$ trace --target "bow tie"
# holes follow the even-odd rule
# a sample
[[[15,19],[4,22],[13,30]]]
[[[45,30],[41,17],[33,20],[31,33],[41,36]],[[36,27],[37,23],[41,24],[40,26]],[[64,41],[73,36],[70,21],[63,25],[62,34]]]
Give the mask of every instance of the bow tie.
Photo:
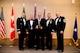
[[[29,19],[32,20],[33,22],[33,19]]]
[[[47,19],[50,20],[52,19]]]

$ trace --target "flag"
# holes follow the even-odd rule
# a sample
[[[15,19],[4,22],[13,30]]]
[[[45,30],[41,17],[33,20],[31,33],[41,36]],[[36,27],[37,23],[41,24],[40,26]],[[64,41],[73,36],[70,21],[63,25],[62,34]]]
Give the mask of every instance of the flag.
[[[35,3],[34,10],[34,19],[36,19],[36,5]]]
[[[77,18],[75,18],[74,28],[73,35],[73,41],[76,46],[78,46],[78,31],[77,22]]]
[[[26,13],[24,6],[23,5],[23,9],[22,13]],[[26,19],[26,14],[24,18]]]
[[[5,34],[6,36],[5,30],[4,19],[3,11],[3,7],[1,7],[1,11],[0,18],[0,32],[1,38],[5,38],[6,37]]]
[[[45,18],[45,13],[46,9],[44,7],[43,18]]]
[[[26,13],[25,10],[24,6],[23,9],[22,13]]]
[[[11,18],[10,22],[11,20],[10,27],[10,39],[12,42],[15,38],[15,31],[14,20],[14,10],[12,6]]]

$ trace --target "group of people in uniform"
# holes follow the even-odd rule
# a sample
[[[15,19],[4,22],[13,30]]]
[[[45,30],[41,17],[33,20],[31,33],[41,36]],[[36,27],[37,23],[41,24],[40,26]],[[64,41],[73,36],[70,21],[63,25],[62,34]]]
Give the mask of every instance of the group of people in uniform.
[[[24,42],[24,38],[27,38],[28,42],[26,42],[29,49],[34,48],[37,50],[40,48],[43,50],[45,50],[45,45],[46,47],[46,49],[52,50],[52,33],[53,35],[56,31],[57,37],[57,50],[61,50],[63,53],[64,49],[64,42],[63,37],[64,31],[66,24],[65,17],[59,15],[61,14],[58,12],[56,12],[56,16],[57,18],[56,19],[52,19],[51,17],[51,13],[48,13],[47,15],[47,19],[43,18],[42,19],[42,14],[40,11],[38,14],[38,18],[34,19],[34,17],[31,13],[30,15],[30,19],[28,20],[26,20],[26,14],[24,13],[22,13],[22,16],[18,18],[17,19],[17,23],[16,21],[17,25],[17,30],[19,38],[19,50],[24,50],[24,46],[23,48]],[[46,40],[45,38],[46,36]]]

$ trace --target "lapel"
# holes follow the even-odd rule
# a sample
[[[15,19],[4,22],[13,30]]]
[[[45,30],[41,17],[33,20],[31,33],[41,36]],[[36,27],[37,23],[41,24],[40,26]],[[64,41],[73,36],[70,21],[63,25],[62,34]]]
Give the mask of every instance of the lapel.
[[[23,18],[21,16],[20,21],[24,26]]]
[[[50,24],[50,20],[51,19],[47,19],[47,22],[49,20],[48,27]]]
[[[29,24],[31,27],[30,21],[29,19]],[[34,24],[34,20],[32,26],[32,28]]]
[[[25,26],[26,24],[26,19],[24,18],[22,18],[23,25]]]
[[[54,20],[56,21],[56,20],[58,17]]]
[[[38,23],[38,26],[40,24],[41,26],[41,20],[37,19]]]
[[[36,19],[36,23],[38,24],[38,19]]]
[[[52,24],[52,18],[51,20],[50,18],[48,26],[50,24]]]
[[[23,22],[22,16],[20,19],[21,22]]]
[[[58,20],[58,22],[61,22],[61,15]]]
[[[29,26],[31,26],[30,23],[30,19],[29,22]]]

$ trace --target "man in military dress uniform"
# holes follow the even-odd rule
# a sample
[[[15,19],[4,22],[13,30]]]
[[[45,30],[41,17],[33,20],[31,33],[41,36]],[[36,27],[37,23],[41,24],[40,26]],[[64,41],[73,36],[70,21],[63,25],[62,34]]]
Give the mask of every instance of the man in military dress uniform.
[[[47,15],[48,19],[46,21],[46,45],[47,49],[52,50],[52,35],[54,31],[55,26],[54,28],[55,22],[54,24],[54,19],[51,18],[51,13],[48,13]]]
[[[30,18],[27,22],[29,35],[28,36],[28,47],[30,48],[34,48],[35,40],[35,25],[34,18],[32,14],[30,14]]]
[[[63,39],[64,35],[63,37],[65,27],[66,25],[65,17],[59,15],[61,14],[58,12],[56,12],[56,16],[57,18],[55,20],[55,24],[57,36],[57,42],[58,46],[57,44],[57,50],[59,50],[63,52],[64,50],[64,37]]]
[[[41,47],[43,51],[44,49],[44,37],[46,25],[46,21],[43,17],[42,19],[42,13],[40,11],[38,14],[38,19],[35,19],[36,27],[36,42],[37,48],[35,49],[39,49],[40,44],[39,46],[40,42],[40,40],[39,42],[41,36]]]
[[[17,30],[19,38],[19,50],[24,50],[23,46],[24,42],[24,38],[26,35],[26,29],[27,31],[26,24],[26,17],[25,19],[26,14],[24,13],[22,13],[22,16],[18,18],[17,19]]]

